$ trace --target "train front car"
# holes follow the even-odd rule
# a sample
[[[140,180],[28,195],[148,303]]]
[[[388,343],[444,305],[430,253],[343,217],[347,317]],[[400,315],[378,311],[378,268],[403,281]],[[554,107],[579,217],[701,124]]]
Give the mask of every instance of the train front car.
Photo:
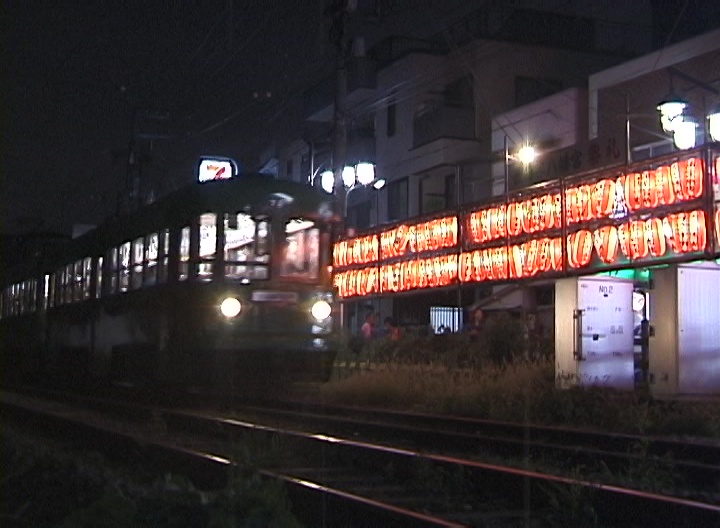
[[[169,307],[173,342],[166,348],[168,365],[172,370],[181,364],[183,383],[212,390],[240,392],[279,387],[281,383],[296,381],[320,381],[328,378],[335,354],[335,312],[330,267],[333,209],[330,196],[308,186],[261,177],[246,177],[231,181],[213,182],[203,185],[201,205],[189,226],[180,229],[178,283]]]

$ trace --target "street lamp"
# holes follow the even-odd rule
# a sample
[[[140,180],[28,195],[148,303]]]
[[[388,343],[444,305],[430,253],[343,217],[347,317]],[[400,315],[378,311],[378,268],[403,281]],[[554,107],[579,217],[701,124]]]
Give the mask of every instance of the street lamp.
[[[665,133],[673,133],[678,125],[683,121],[683,114],[688,105],[686,102],[679,98],[673,96],[661,102],[657,106],[657,111],[659,112],[661,128]]]
[[[659,114],[661,127],[664,132],[672,135],[675,147],[681,150],[694,148],[696,143],[696,131],[699,122],[686,112],[689,106],[687,102],[674,95],[658,104],[657,109]],[[707,142],[708,135],[712,141],[720,141],[720,108],[716,108],[702,117],[707,121],[703,121],[704,133],[703,140]],[[710,93],[715,97],[720,96],[720,91],[709,84],[677,69],[670,67],[668,69],[671,83],[675,75]]]
[[[519,161],[525,169],[537,158],[537,152],[534,147],[527,143],[526,143],[518,150],[516,154],[510,154],[509,139],[506,133],[503,137],[504,159],[504,182],[505,194],[509,195],[509,166],[511,161]]]

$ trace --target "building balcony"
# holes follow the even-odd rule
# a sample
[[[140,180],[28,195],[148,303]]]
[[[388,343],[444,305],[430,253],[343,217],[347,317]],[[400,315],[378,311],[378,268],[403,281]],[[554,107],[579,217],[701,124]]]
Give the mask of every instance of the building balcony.
[[[467,107],[456,107],[443,105],[431,110],[415,116],[413,127],[413,149],[441,139],[462,139],[471,140],[475,139],[475,114],[473,108]]]

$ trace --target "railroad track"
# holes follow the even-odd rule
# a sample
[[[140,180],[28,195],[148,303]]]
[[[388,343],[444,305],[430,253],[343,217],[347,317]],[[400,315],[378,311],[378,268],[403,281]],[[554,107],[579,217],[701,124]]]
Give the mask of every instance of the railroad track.
[[[233,417],[167,410],[94,400],[85,402],[82,409],[68,412],[89,422],[94,430],[108,418],[107,412],[119,412],[136,420],[123,433],[124,442],[146,445],[162,451],[169,449],[172,454],[158,457],[166,462],[179,459],[177,469],[200,481],[213,482],[205,473],[192,468],[221,467],[213,471],[225,471],[232,462],[232,452],[239,442],[281,442],[286,450],[293,453],[293,463],[262,468],[261,474],[284,481],[297,501],[309,510],[309,525],[317,525],[318,514],[331,521],[327,526],[531,526],[551,522],[560,525],[582,521],[579,517],[590,511],[605,526],[710,526],[720,523],[720,505],[654,493],[511,465],[483,461],[459,453],[457,446],[430,451],[407,445],[438,439],[416,423],[392,429],[386,441],[371,440],[367,429],[360,429],[360,422],[370,423],[375,435],[382,428],[376,410],[361,420],[356,416],[342,424],[342,414],[350,413],[349,409],[334,409],[335,417],[328,408],[306,410],[299,418],[295,409],[243,408]],[[163,423],[163,435],[149,434],[138,423]],[[390,413],[397,422],[430,419],[422,415],[402,416]],[[265,414],[262,420],[240,418],[251,413]],[[334,431],[318,423],[319,417],[339,428]],[[292,427],[288,422],[293,414],[303,427]],[[3,396],[3,409],[9,409],[13,403]],[[443,439],[449,442],[454,435],[445,431]],[[68,421],[67,413],[52,419]],[[22,408],[12,412],[29,413]],[[400,443],[397,435],[405,437]]]
[[[570,468],[582,466],[589,471],[594,466],[620,478],[631,469],[645,469],[672,474],[674,483],[681,487],[676,490],[666,489],[666,493],[676,492],[681,496],[692,494],[720,503],[720,441],[611,433],[564,427],[502,422],[472,418],[354,407],[347,407],[288,401],[255,407],[246,405],[235,408],[235,412],[260,419],[273,419],[290,424],[296,423],[311,424],[331,429],[336,434],[359,435],[380,441],[405,442],[415,449],[435,450],[442,445],[442,451],[471,456],[475,453],[483,456],[498,455],[504,458],[524,459],[531,458],[537,463],[549,462],[562,467]]]

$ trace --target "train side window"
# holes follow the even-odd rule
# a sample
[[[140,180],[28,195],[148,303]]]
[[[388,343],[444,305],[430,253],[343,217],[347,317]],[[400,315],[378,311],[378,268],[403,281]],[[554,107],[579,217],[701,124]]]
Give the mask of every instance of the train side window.
[[[212,278],[214,261],[216,256],[217,242],[217,215],[214,213],[205,213],[199,217],[199,251],[198,280],[205,281],[210,281]]]
[[[18,316],[21,312],[21,302],[19,294],[19,284],[15,283],[12,287],[12,307],[13,315]]]
[[[37,308],[37,279],[29,279],[29,292],[30,296],[29,301],[30,302],[29,307],[31,313],[36,312]]]
[[[160,232],[158,248],[159,266],[157,279],[159,283],[163,283],[167,282],[168,273],[169,251],[169,242],[170,232],[168,228]]]
[[[96,280],[96,284],[95,297],[99,299],[102,295],[103,279],[103,268],[104,260],[103,256],[97,256]]]
[[[83,279],[82,294],[82,298],[85,300],[90,298],[91,291],[92,275],[92,257],[87,257],[83,260],[82,281]]]
[[[60,306],[62,303],[62,270],[56,270],[53,274],[53,306]]]
[[[53,308],[55,305],[56,278],[56,273],[51,273],[49,277],[50,281],[49,281],[48,304],[48,308]]]
[[[45,274],[43,282],[43,294],[42,309],[46,310],[48,309],[51,297],[51,274]]]
[[[189,271],[190,245],[190,226],[182,227],[181,234],[178,270],[178,278],[181,282],[187,280]]]
[[[109,277],[108,291],[111,295],[117,293],[118,289],[118,275],[119,271],[118,256],[118,248],[113,246],[108,253]]]
[[[143,236],[134,240],[132,244],[132,259],[131,282],[132,289],[140,289],[143,285],[143,275],[144,253],[144,241]]]
[[[83,298],[83,283],[84,285],[83,274],[84,271],[83,266],[83,260],[79,260],[74,263],[73,284],[73,302],[81,301]]]
[[[131,244],[129,241],[122,244],[119,248],[119,292],[127,292],[129,287],[130,263]]]
[[[157,281],[157,271],[158,249],[158,233],[152,233],[146,237],[146,245],[145,249],[146,253],[144,275],[144,285],[154,285]]]
[[[64,304],[68,304],[72,303],[72,291],[74,271],[74,264],[67,264],[64,270],[63,279],[63,300]]]
[[[26,312],[26,292],[25,283],[21,282],[17,284],[18,290],[17,288],[17,293],[19,304],[19,314],[21,315]]]

